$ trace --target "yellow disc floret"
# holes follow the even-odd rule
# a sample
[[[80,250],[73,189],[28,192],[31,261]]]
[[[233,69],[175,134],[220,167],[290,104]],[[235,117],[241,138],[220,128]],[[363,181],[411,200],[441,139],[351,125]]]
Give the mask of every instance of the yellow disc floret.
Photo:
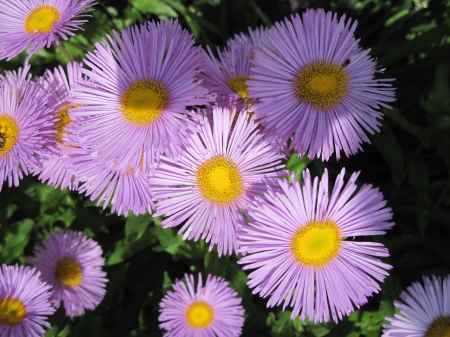
[[[59,21],[60,17],[60,13],[55,7],[48,5],[40,5],[29,13],[25,20],[24,25],[25,31],[30,34],[40,34],[47,33],[53,29],[54,23]]]
[[[247,80],[250,80],[250,77],[246,75],[236,75],[238,76],[233,76],[227,79],[226,83],[230,89],[244,99],[244,100],[248,98],[248,87],[249,87],[246,83]]]
[[[145,125],[156,121],[163,111],[169,100],[169,93],[165,86],[160,82],[154,81],[150,79],[138,80],[130,84],[124,91],[120,99],[121,108],[122,114],[126,120],[138,125]]]
[[[0,155],[7,154],[13,147],[17,141],[19,136],[19,128],[16,122],[13,118],[8,115],[2,114],[4,115],[0,115]]]
[[[323,267],[333,260],[339,253],[341,246],[341,230],[334,221],[329,220],[327,221],[312,221],[299,229],[292,238],[291,245],[292,252],[297,262],[303,265],[318,268]]]
[[[296,93],[301,100],[311,104],[315,107],[321,109],[331,108],[341,101],[347,92],[349,79],[346,73],[345,68],[339,65],[320,62],[317,62],[306,66],[302,68],[297,77],[295,85]]]
[[[14,298],[5,298],[0,300],[0,325],[13,326],[20,324],[24,319],[26,315],[26,309],[22,301]]]
[[[55,269],[55,275],[58,280],[63,284],[67,286],[78,286],[82,281],[83,277],[83,273],[81,268],[78,262],[72,258],[66,257],[57,262]]]
[[[199,329],[208,327],[212,323],[214,319],[214,311],[211,306],[207,303],[202,301],[198,301],[193,303],[187,308],[186,313],[186,320],[189,326]]]
[[[227,204],[236,200],[243,193],[243,186],[240,173],[236,165],[226,157],[222,155],[218,155],[208,160],[198,167],[196,174],[197,180],[197,184],[203,196],[210,201],[221,204]]]
[[[59,144],[64,145],[63,138],[63,134],[68,134],[68,133],[65,129],[66,126],[70,124],[73,120],[70,117],[68,113],[68,109],[76,107],[80,105],[76,104],[65,104],[56,114],[56,119],[55,123],[56,133],[56,139]]]
[[[429,325],[426,334],[425,332],[425,337],[450,337],[450,317],[441,317],[443,316],[439,317],[435,320]]]

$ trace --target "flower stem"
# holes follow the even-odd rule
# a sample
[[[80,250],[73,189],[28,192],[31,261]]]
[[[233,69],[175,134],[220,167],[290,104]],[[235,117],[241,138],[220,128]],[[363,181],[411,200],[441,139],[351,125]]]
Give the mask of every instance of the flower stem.
[[[68,63],[73,62],[73,58],[68,51],[62,42],[61,42],[58,44],[54,43],[55,47],[60,50],[64,57]]]

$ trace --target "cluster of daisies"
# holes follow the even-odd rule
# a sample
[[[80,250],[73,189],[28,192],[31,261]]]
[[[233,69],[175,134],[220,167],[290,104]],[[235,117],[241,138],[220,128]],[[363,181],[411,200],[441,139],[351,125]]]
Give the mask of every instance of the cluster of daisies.
[[[222,255],[240,253],[243,269],[250,270],[248,285],[262,297],[268,297],[268,307],[281,305],[292,308],[292,317],[308,318],[316,322],[341,319],[366,302],[376,292],[392,267],[378,259],[389,255],[381,243],[356,241],[355,237],[381,235],[392,226],[392,214],[379,190],[370,185],[356,186],[357,172],[345,177],[345,169],[330,183],[327,171],[320,177],[312,177],[306,169],[301,184],[285,170],[284,163],[290,150],[312,158],[329,159],[333,154],[350,156],[361,149],[361,144],[369,141],[367,134],[379,131],[382,113],[378,110],[396,99],[390,79],[377,79],[374,74],[382,71],[355,37],[357,22],[320,9],[291,16],[268,29],[262,27],[234,37],[216,57],[209,48],[205,51],[177,21],[154,21],[130,27],[106,36],[82,62],[47,70],[43,76],[31,77],[28,60],[22,69],[6,73],[0,77],[0,181],[17,186],[22,176],[30,173],[55,187],[77,190],[118,214],[151,214],[164,217],[163,227],[179,227],[184,239],[204,239]],[[69,317],[93,308],[103,299],[105,281],[100,247],[80,234],[61,230],[35,251],[41,257],[28,260],[37,268],[3,266],[0,287],[0,336],[43,334],[42,326],[49,326],[42,317],[51,313],[63,301]],[[241,301],[222,279],[208,276],[204,286],[200,274],[196,290],[192,275],[175,283],[174,290],[162,300],[160,321],[168,336],[239,336],[244,322]],[[74,34],[93,4],[92,0],[29,0],[13,3],[0,0],[0,59],[10,59],[26,48],[29,54]],[[410,336],[419,325],[428,337],[450,332],[448,279],[425,279],[425,288],[415,284],[403,298],[407,304],[398,304],[404,316],[391,317],[385,336]],[[79,248],[82,243],[91,247],[83,252],[62,254]],[[434,297],[425,304],[420,300],[431,292]]]
[[[46,238],[41,246],[37,246],[34,251],[35,257],[28,257],[27,262],[32,266],[12,266],[2,265],[0,271],[0,336],[30,337],[41,336],[45,333],[44,328],[50,328],[50,324],[45,319],[63,304],[68,317],[83,315],[86,309],[94,309],[101,301],[105,295],[106,273],[101,269],[104,264],[101,247],[96,242],[79,232],[68,230],[62,230]]]

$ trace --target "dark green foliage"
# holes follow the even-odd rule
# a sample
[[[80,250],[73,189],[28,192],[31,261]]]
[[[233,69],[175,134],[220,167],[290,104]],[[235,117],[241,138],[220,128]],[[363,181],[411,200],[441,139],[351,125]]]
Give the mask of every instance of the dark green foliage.
[[[446,276],[450,273],[450,17],[450,1],[438,0],[370,0],[299,1],[299,12],[308,6],[336,11],[359,21],[357,33],[363,47],[372,49],[372,56],[378,59],[379,69],[387,68],[379,77],[396,78],[397,98],[392,110],[382,109],[385,116],[380,133],[370,137],[372,144],[363,144],[363,151],[352,157],[326,163],[299,158],[295,154],[287,164],[287,168],[299,172],[307,166],[316,176],[327,167],[333,178],[345,166],[348,174],[361,170],[358,184],[373,184],[381,190],[393,212],[396,226],[383,237],[364,239],[384,242],[392,255],[385,261],[393,265],[391,275],[382,286],[381,293],[369,299],[368,303],[338,324],[331,322],[322,324],[290,319],[290,311],[282,312],[280,307],[266,309],[266,300],[252,294],[246,283],[246,273],[240,269],[235,256],[218,258],[216,250],[208,251],[209,245],[202,242],[187,242],[177,235],[177,229],[163,229],[158,218],[130,215],[126,218],[110,214],[109,209],[103,210],[76,192],[57,190],[39,183],[34,177],[25,177],[17,188],[9,188],[4,183],[0,198],[0,263],[24,263],[36,244],[58,228],[69,228],[83,232],[98,241],[103,248],[109,282],[105,299],[95,311],[88,311],[85,316],[68,319],[61,308],[50,320],[53,328],[45,336],[161,336],[157,321],[159,302],[174,281],[188,273],[209,273],[224,277],[243,299],[246,317],[243,336],[317,336],[362,336],[371,337],[380,336],[385,316],[394,315],[393,299],[397,299],[400,291],[423,276],[432,274]],[[66,47],[78,62],[107,33],[145,20],[169,17],[178,18],[202,45],[221,46],[235,33],[246,32],[248,26],[270,25],[290,14],[289,1],[227,0],[134,0],[125,1],[99,0],[92,17],[83,27],[85,31],[68,40]],[[42,50],[31,58],[32,72],[36,75],[65,62],[61,52],[51,48]],[[0,61],[0,70],[15,69],[22,65],[25,57],[24,52],[10,62]]]

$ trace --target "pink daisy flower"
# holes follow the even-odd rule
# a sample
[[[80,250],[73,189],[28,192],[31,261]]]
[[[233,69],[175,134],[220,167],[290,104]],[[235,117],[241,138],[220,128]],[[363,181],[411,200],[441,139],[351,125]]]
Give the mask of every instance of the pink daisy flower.
[[[241,335],[242,327],[244,323],[244,310],[241,304],[241,298],[237,297],[237,293],[231,289],[226,281],[219,277],[208,275],[207,280],[203,286],[202,276],[199,272],[197,288],[195,291],[195,284],[193,275],[185,275],[186,282],[177,280],[173,286],[174,292],[170,291],[162,298],[159,320],[161,322],[160,328],[166,330],[165,337],[198,337],[219,336],[236,337]]]
[[[50,47],[52,41],[59,45],[59,37],[67,40],[69,36],[75,36],[73,32],[79,29],[81,24],[88,22],[83,17],[90,16],[85,14],[87,11],[91,10],[90,6],[94,4],[94,0],[28,0],[14,1],[0,0],[0,21],[2,24],[0,27],[0,59],[6,58],[9,60],[27,48],[27,53],[32,54],[44,47]]]
[[[293,185],[284,180],[278,180],[279,190],[271,190],[262,197],[256,199],[248,212],[251,220],[249,226],[242,226],[238,234],[240,244],[239,253],[247,254],[237,262],[245,265],[243,269],[256,269],[248,275],[248,285],[262,297],[270,297],[267,306],[271,307],[284,302],[283,308],[292,307],[292,319],[299,315],[301,319],[307,317],[315,322],[329,321],[330,315],[335,322],[367,302],[367,297],[380,290],[379,282],[383,281],[392,267],[375,258],[388,256],[388,250],[380,243],[355,241],[355,237],[384,234],[393,224],[388,222],[392,216],[390,209],[384,207],[386,203],[381,193],[370,185],[363,185],[358,191],[355,182],[359,173],[352,174],[348,183],[344,183],[344,168],[337,178],[331,194],[328,189],[328,175],[326,170],[320,182],[317,177],[312,181],[308,170],[303,172],[304,185],[302,186],[293,178]]]
[[[182,140],[186,137],[189,129],[195,130],[196,124],[188,117],[192,115],[185,107],[195,105],[202,105],[206,103],[205,90],[198,85],[195,79],[196,67],[202,62],[203,56],[200,47],[194,47],[195,42],[191,34],[181,28],[177,21],[146,22],[147,23],[122,30],[121,36],[114,31],[114,37],[107,36],[111,46],[105,42],[96,44],[96,48],[93,53],[88,53],[85,62],[92,70],[82,69],[87,78],[80,81],[75,93],[73,102],[80,105],[69,112],[72,119],[86,118],[87,122],[80,123],[73,129],[79,138],[81,146],[93,153],[101,161],[106,162],[109,168],[121,172],[131,169],[137,171],[141,165],[140,160],[143,151],[144,155],[143,171],[151,170],[159,160],[159,156],[164,153],[174,160],[180,153]]]
[[[30,81],[25,74],[27,69],[17,75],[17,77],[7,75],[1,79],[0,86],[0,191],[3,181],[8,180],[9,188],[13,185],[18,186],[20,180],[23,176],[28,174],[28,170],[33,170],[38,163],[35,155],[41,155],[43,152],[42,148],[51,138],[52,117],[46,104],[48,95],[38,78],[36,83]]]
[[[205,55],[205,69],[198,75],[203,80],[202,85],[209,89],[210,93],[216,97],[215,102],[220,106],[226,107],[233,106],[238,109],[243,109],[250,108],[252,100],[248,93],[248,82],[253,74],[250,68],[250,61],[254,54],[254,49],[260,46],[266,37],[266,28],[261,27],[254,30],[249,28],[250,35],[241,34],[236,36],[227,42],[227,47],[222,51],[218,48],[217,50],[220,61],[215,58],[209,47],[207,47],[209,55]]]
[[[40,273],[33,268],[15,265],[16,266],[7,266],[3,264],[0,270],[0,337],[38,337],[43,336],[45,332],[44,328],[50,328],[50,324],[46,320],[48,316],[53,314],[55,310],[51,305],[49,300],[51,295],[51,286],[47,284],[40,279]]]
[[[172,227],[183,224],[179,232],[184,234],[183,239],[192,239],[197,240],[201,237],[211,244],[210,249],[217,245],[219,255],[230,254],[237,249],[236,228],[237,219],[243,219],[251,199],[267,190],[267,179],[274,178],[286,173],[280,171],[283,154],[273,144],[266,141],[258,131],[258,124],[244,114],[240,114],[236,119],[235,112],[228,109],[214,107],[212,126],[205,117],[200,132],[192,135],[178,161],[174,163],[167,158],[163,158],[150,181],[153,198],[157,200],[155,216],[166,214],[167,218],[161,223],[165,227]],[[232,128],[232,121],[236,122]]]
[[[394,305],[400,309],[401,315],[396,314],[395,317],[385,317],[390,322],[384,328],[383,337],[445,337],[450,336],[450,275],[444,279],[434,276],[430,278],[423,276],[424,283],[423,287],[418,281],[414,283],[399,295],[403,302],[398,301],[394,301]]]
[[[45,75],[46,83],[46,89],[50,94],[47,104],[54,119],[53,131],[55,134],[54,142],[46,146],[44,150],[45,157],[41,156],[39,166],[34,170],[33,175],[39,174],[39,179],[43,182],[47,182],[55,187],[63,189],[67,187],[70,189],[76,189],[78,182],[74,172],[67,158],[67,150],[74,146],[67,143],[66,135],[68,134],[67,127],[73,122],[69,115],[69,110],[77,105],[70,104],[71,94],[71,89],[81,76],[79,69],[83,65],[75,63],[67,65],[67,76],[62,67],[55,68],[53,72],[47,71]]]
[[[357,23],[350,20],[345,21],[345,15],[338,21],[336,14],[327,13],[322,9],[317,10],[309,9],[301,17],[297,14],[283,22],[279,22],[267,32],[267,39],[264,46],[255,50],[252,71],[256,72],[248,83],[250,96],[260,100],[253,106],[257,117],[268,132],[272,132],[284,141],[292,136],[291,147],[302,156],[307,152],[310,159],[317,157],[327,161],[334,152],[339,160],[341,149],[348,156],[360,150],[362,142],[369,142],[366,132],[373,134],[379,131],[380,122],[376,119],[383,116],[377,109],[381,107],[391,108],[383,102],[394,102],[394,90],[389,83],[392,79],[375,79],[374,74],[383,70],[377,70],[376,63],[369,55],[370,50],[362,50],[354,36]]]
[[[67,316],[83,315],[86,309],[92,310],[96,308],[103,298],[105,294],[106,274],[101,269],[104,264],[101,247],[97,243],[80,232],[76,232],[71,230],[61,230],[43,241],[43,247],[37,245],[34,251],[37,257],[29,257],[27,261],[42,273],[42,279],[49,284],[53,286],[53,293],[51,297],[55,307],[58,308],[64,301],[64,306]]]

